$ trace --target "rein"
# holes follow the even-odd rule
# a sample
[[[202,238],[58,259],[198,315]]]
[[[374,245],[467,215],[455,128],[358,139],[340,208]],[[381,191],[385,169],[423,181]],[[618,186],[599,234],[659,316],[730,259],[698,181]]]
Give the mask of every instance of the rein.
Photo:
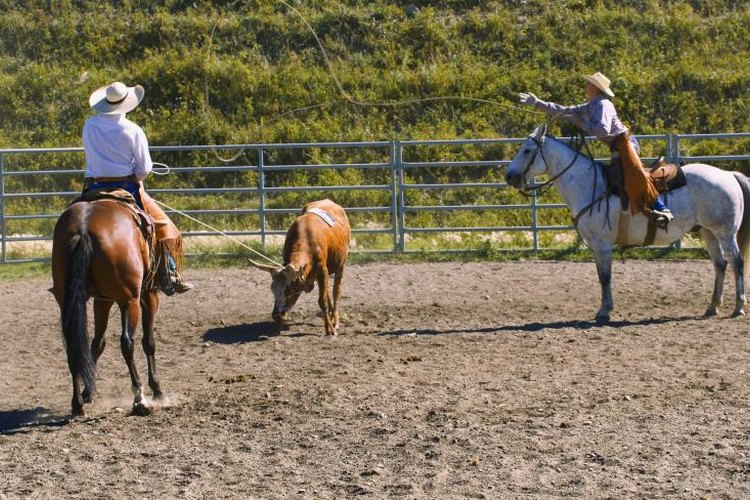
[[[525,186],[520,190],[521,194],[528,197],[541,196],[550,190],[554,181],[561,177],[563,175],[574,165],[581,153],[580,151],[580,147],[576,148],[572,148],[576,151],[576,154],[571,162],[559,172],[544,183],[531,187]],[[524,179],[535,159],[537,154],[540,154],[546,168],[548,167],[548,163],[544,155],[541,141],[534,137],[532,138],[537,147],[531,159],[528,163],[522,174]]]
[[[593,157],[583,134],[574,137],[572,141],[573,145],[570,146],[576,153],[570,163],[559,172],[544,183],[531,187],[525,187],[520,190],[521,194],[528,197],[541,196],[550,190],[554,181],[563,176],[567,171],[571,169],[581,155],[581,150],[585,148],[591,161],[595,165]],[[595,195],[597,187],[598,177],[595,167],[594,177],[593,181],[591,202],[573,216],[573,223],[577,230],[579,220],[585,212],[591,213],[596,205],[605,199],[609,198],[610,194],[605,190],[602,194],[597,197]],[[541,157],[547,170],[548,164],[543,152],[543,146],[541,141],[535,137],[532,138],[537,147],[532,157],[523,172],[524,180],[535,159],[537,154],[541,154]],[[605,218],[605,224],[611,228],[611,224],[609,218],[609,204],[607,204],[607,215]]]

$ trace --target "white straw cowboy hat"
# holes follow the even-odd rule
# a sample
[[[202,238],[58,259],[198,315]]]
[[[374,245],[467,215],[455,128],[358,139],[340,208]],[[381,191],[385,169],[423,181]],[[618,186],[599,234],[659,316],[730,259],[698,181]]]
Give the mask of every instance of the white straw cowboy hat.
[[[128,87],[124,84],[120,82],[115,82],[107,86],[101,87],[92,93],[89,100],[90,106],[99,113],[111,115],[116,114],[124,114],[136,108],[143,98],[145,93],[143,87],[139,85]]]
[[[584,76],[584,80],[590,83],[596,87],[609,97],[614,97],[614,94],[610,88],[611,81],[604,75],[600,72],[596,72],[595,74],[588,76]]]

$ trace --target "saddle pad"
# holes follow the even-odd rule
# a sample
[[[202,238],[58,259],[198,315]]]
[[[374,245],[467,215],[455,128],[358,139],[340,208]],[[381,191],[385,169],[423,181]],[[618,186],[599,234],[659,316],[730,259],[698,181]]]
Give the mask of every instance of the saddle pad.
[[[312,213],[318,216],[329,226],[333,227],[336,221],[332,216],[323,210],[315,207],[306,209],[306,213]]]

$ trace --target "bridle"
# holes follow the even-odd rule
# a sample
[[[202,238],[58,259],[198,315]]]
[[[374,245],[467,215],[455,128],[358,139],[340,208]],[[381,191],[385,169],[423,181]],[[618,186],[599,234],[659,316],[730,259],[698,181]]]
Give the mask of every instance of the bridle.
[[[574,165],[581,153],[581,147],[573,148],[576,152],[576,154],[569,164],[560,171],[545,182],[541,184],[530,187],[526,185],[520,189],[520,193],[530,197],[543,195],[551,188],[554,182],[568,171]],[[522,172],[522,179],[527,183],[527,175],[538,154],[540,154],[546,170],[548,169],[548,163],[544,155],[542,140],[532,135],[530,138],[536,144],[536,148],[531,158]],[[545,130],[539,136],[544,138],[546,134]]]
[[[525,186],[519,190],[521,194],[528,197],[541,196],[551,189],[554,182],[571,169],[581,155],[581,150],[585,147],[591,158],[593,157],[585,141],[585,137],[582,135],[573,139],[575,145],[571,146],[576,153],[571,162],[555,175],[545,182],[531,187]],[[522,178],[526,184],[527,175],[538,154],[540,155],[547,171],[548,163],[544,155],[542,139],[546,136],[546,128],[539,134],[530,137],[537,146],[531,158],[522,172]],[[594,174],[592,194],[592,198],[589,204],[573,216],[573,223],[576,228],[580,218],[587,210],[590,213],[597,204],[611,195],[606,189],[599,197],[593,195],[596,191],[597,183],[597,175]],[[609,224],[609,216],[607,215],[605,224]]]

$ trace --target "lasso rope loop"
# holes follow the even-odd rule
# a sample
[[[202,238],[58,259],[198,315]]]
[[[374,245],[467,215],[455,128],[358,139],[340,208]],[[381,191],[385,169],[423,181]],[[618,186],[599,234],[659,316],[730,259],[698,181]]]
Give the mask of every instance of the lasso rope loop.
[[[383,102],[367,102],[356,99],[346,91],[336,73],[325,48],[316,31],[304,15],[296,8],[283,0],[274,0],[278,3],[283,5],[299,17],[314,38],[333,82],[342,97],[351,104],[362,107],[392,107],[408,105],[423,102],[450,101],[465,101],[498,106],[510,109],[521,110],[528,113],[537,114],[546,114],[543,112],[534,110],[529,108],[487,99],[468,96],[450,95],[420,98]],[[232,236],[162,202],[155,200],[158,204],[195,222],[233,241],[277,266],[281,265]],[[269,122],[303,111],[320,108],[332,104],[330,103],[316,104],[293,109],[270,118]],[[208,122],[210,106],[210,99],[208,81],[208,70],[204,75],[204,120]],[[207,64],[212,52],[214,34],[222,18],[221,13],[212,28],[207,41],[206,62]],[[215,148],[211,147],[210,151],[220,162],[229,163],[234,161],[245,153],[244,148],[230,158],[224,158],[218,155]],[[166,168],[164,172],[152,170],[155,175],[168,175],[171,170],[167,164],[153,163]],[[238,1],[229,5],[234,6]]]
[[[488,99],[469,96],[452,95],[418,98],[393,101],[369,102],[359,100],[353,97],[344,87],[337,75],[335,69],[321,40],[314,28],[304,15],[296,8],[283,0],[275,0],[297,16],[304,24],[313,37],[319,50],[334,85],[344,100],[354,105],[362,107],[393,107],[409,105],[424,102],[451,101],[466,101],[492,105],[517,110],[521,110],[528,113],[543,115],[547,113],[529,108]],[[295,113],[323,107],[332,104],[331,102],[310,105],[292,109],[272,117],[267,121],[272,122]],[[208,74],[204,78],[204,86],[205,100],[204,115],[207,120],[210,104],[208,85]],[[221,14],[212,28],[208,38],[207,53],[207,60],[211,54],[213,37],[217,27],[222,18]],[[240,151],[237,155],[228,159],[220,158],[212,148],[213,153],[220,161],[231,162],[241,155],[245,151]]]

